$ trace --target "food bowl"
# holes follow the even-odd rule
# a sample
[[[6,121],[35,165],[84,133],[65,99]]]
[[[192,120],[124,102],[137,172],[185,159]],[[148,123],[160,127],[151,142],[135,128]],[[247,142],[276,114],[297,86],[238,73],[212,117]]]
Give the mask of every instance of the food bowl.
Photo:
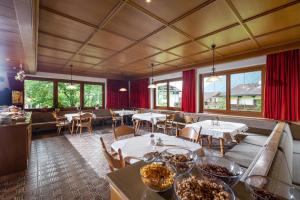
[[[278,180],[272,179],[268,177],[256,175],[252,175],[252,176],[247,177],[245,181],[245,185],[247,190],[251,194],[251,198],[257,200],[276,200],[289,199],[293,200],[300,199],[300,191],[298,190],[294,187],[288,184],[282,182]]]
[[[223,181],[213,178],[209,178],[199,173],[195,173],[194,170],[192,173],[184,174],[177,176],[174,180],[174,188],[175,194],[178,200],[202,199],[218,199],[231,200],[235,200],[235,195],[233,191],[230,187],[230,186],[223,182]]]
[[[174,169],[170,166],[165,164],[159,163],[152,163],[144,166],[140,169],[140,172],[141,178],[144,184],[151,190],[155,192],[163,192],[171,188],[173,184],[176,173]]]
[[[197,154],[196,154],[188,149],[184,148],[171,148],[167,149],[161,153],[161,158],[163,162],[166,162],[175,168],[177,174],[181,174],[188,173],[191,171],[194,166],[196,162],[198,157]]]
[[[234,186],[240,179],[244,171],[238,164],[233,161],[227,159],[222,157],[218,157],[213,156],[209,157],[202,157],[198,160],[196,165],[198,170],[204,175],[209,177],[213,177],[219,179],[220,179],[226,183],[231,186]]]

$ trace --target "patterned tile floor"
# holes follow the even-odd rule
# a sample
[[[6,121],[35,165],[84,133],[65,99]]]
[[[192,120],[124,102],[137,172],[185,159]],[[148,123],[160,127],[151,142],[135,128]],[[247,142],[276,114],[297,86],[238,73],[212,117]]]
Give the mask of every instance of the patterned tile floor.
[[[56,137],[34,140],[32,143],[32,151],[28,169],[25,176],[22,176],[10,181],[6,181],[0,182],[0,199],[40,199],[109,199],[109,186],[107,181],[103,178],[99,177],[92,168],[64,136],[58,136]]]
[[[32,142],[32,150],[28,169],[25,175],[10,181],[0,181],[0,200],[13,199],[21,200],[24,199],[103,199],[105,200],[110,198],[109,189],[109,185],[106,179],[105,174],[109,172],[107,163],[101,151],[99,138],[102,136],[108,148],[113,141],[113,136],[111,127],[99,127],[94,130],[94,134],[90,135],[86,133],[81,136],[77,135],[72,136],[67,134],[60,136],[50,137],[47,134],[46,137],[40,136]],[[206,150],[206,155],[219,155],[218,151],[210,150]],[[218,149],[217,142],[213,145]],[[145,130],[142,134],[148,133]]]

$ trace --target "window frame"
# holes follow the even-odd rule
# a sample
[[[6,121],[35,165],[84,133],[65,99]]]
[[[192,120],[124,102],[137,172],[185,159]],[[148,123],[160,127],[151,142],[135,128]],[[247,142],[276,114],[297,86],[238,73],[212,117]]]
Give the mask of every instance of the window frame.
[[[51,111],[58,107],[58,83],[60,82],[67,83],[71,83],[71,81],[70,80],[62,79],[56,79],[40,77],[26,77],[25,80],[33,80],[46,81],[53,82],[53,108],[49,108],[31,109],[26,109],[24,108],[25,104],[23,104],[23,108],[27,111]],[[103,86],[102,87],[102,106],[99,107],[99,109],[104,109],[105,107],[105,83],[101,82],[80,81],[75,80],[73,80],[72,83],[79,84],[80,84],[80,107],[83,109],[91,109],[95,107],[84,107],[84,84],[99,85]],[[63,111],[73,110],[77,108],[75,107],[68,107],[64,108],[59,108]],[[25,103],[25,86],[23,86],[23,97]]]
[[[155,85],[159,83],[167,83],[167,106],[157,106],[156,103],[157,102],[156,97],[156,90],[158,89],[154,89],[153,95],[155,96],[153,96],[154,102],[154,108],[156,109],[171,110],[180,111],[181,109],[181,107],[170,107],[169,104],[170,103],[169,96],[170,98],[169,91],[169,84],[170,82],[179,81],[183,81],[183,79],[179,77],[179,78],[170,79],[166,80],[157,81],[153,82],[155,83]]]
[[[204,106],[204,77],[208,77],[212,74],[210,73],[200,74],[199,77],[199,92],[200,96],[199,101],[199,112],[201,113],[205,112],[206,113],[211,113],[222,114],[235,115],[246,116],[257,117],[261,117],[263,116],[264,108],[264,96],[265,74],[265,65],[257,65],[255,66],[247,67],[222,71],[214,73],[217,75],[225,75],[226,77],[226,108],[225,110],[213,109],[205,109]],[[230,97],[231,99],[231,75],[236,74],[251,72],[255,72],[256,71],[261,71],[261,86],[262,90],[261,97],[261,110],[260,112],[250,111],[243,111],[231,110]]]

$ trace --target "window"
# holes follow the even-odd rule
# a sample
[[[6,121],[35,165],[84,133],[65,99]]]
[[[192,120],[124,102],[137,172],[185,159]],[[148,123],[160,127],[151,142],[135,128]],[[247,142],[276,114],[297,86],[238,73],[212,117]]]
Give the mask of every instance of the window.
[[[58,85],[58,107],[61,108],[80,107],[80,84],[73,84],[75,87],[75,89],[68,89],[67,87],[70,83],[63,82],[59,82]]]
[[[230,101],[231,110],[240,111],[248,111],[261,112],[261,106],[262,88],[261,75],[261,71],[253,71],[255,72],[250,72],[234,74],[231,74],[231,78]]]
[[[159,83],[157,84],[156,95],[156,106],[159,107],[167,107],[167,83]]]
[[[202,101],[201,109],[208,111],[225,113],[226,114],[237,114],[253,116],[261,116],[262,114],[263,92],[262,88],[263,88],[264,67],[260,66],[255,67],[225,71],[223,72],[218,72],[219,80],[212,82],[207,82],[209,75],[204,74],[202,80],[202,89],[200,98]]]
[[[33,109],[52,108],[53,106],[53,82],[49,81],[33,80],[25,80],[24,83],[24,108],[27,109]]]
[[[208,82],[208,77],[205,77],[204,80],[204,98],[203,96],[204,102],[204,109],[210,109],[225,110],[226,108],[226,76],[224,75],[218,77],[220,79],[214,82]]]
[[[84,107],[102,107],[103,105],[103,85],[89,84],[84,84]]]
[[[171,81],[173,82],[169,82],[169,107],[174,107],[181,108],[182,89],[182,81]]]
[[[159,108],[170,109],[176,109],[181,108],[182,92],[182,80],[177,80],[179,79],[175,80],[168,80],[165,82],[156,83],[155,98],[155,107]]]

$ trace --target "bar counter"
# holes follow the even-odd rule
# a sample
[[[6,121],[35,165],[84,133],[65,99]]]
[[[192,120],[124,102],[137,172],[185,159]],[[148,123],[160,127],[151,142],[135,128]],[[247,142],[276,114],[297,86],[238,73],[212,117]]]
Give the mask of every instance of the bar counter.
[[[111,200],[135,200],[139,199],[156,200],[174,200],[176,199],[173,188],[167,191],[162,193],[157,193],[153,192],[146,187],[143,183],[140,177],[140,169],[145,163],[141,161],[133,165],[122,169],[117,171],[112,172],[107,175],[110,184],[111,194]],[[239,182],[233,189],[236,195],[237,199],[241,199],[243,200],[250,199],[249,194],[245,189],[244,184],[245,183]]]
[[[30,154],[32,133],[31,128],[31,113],[25,113],[25,119],[14,121],[8,124],[1,124],[0,127],[0,176],[5,176],[14,174],[20,172],[24,172],[27,168],[27,161]]]

